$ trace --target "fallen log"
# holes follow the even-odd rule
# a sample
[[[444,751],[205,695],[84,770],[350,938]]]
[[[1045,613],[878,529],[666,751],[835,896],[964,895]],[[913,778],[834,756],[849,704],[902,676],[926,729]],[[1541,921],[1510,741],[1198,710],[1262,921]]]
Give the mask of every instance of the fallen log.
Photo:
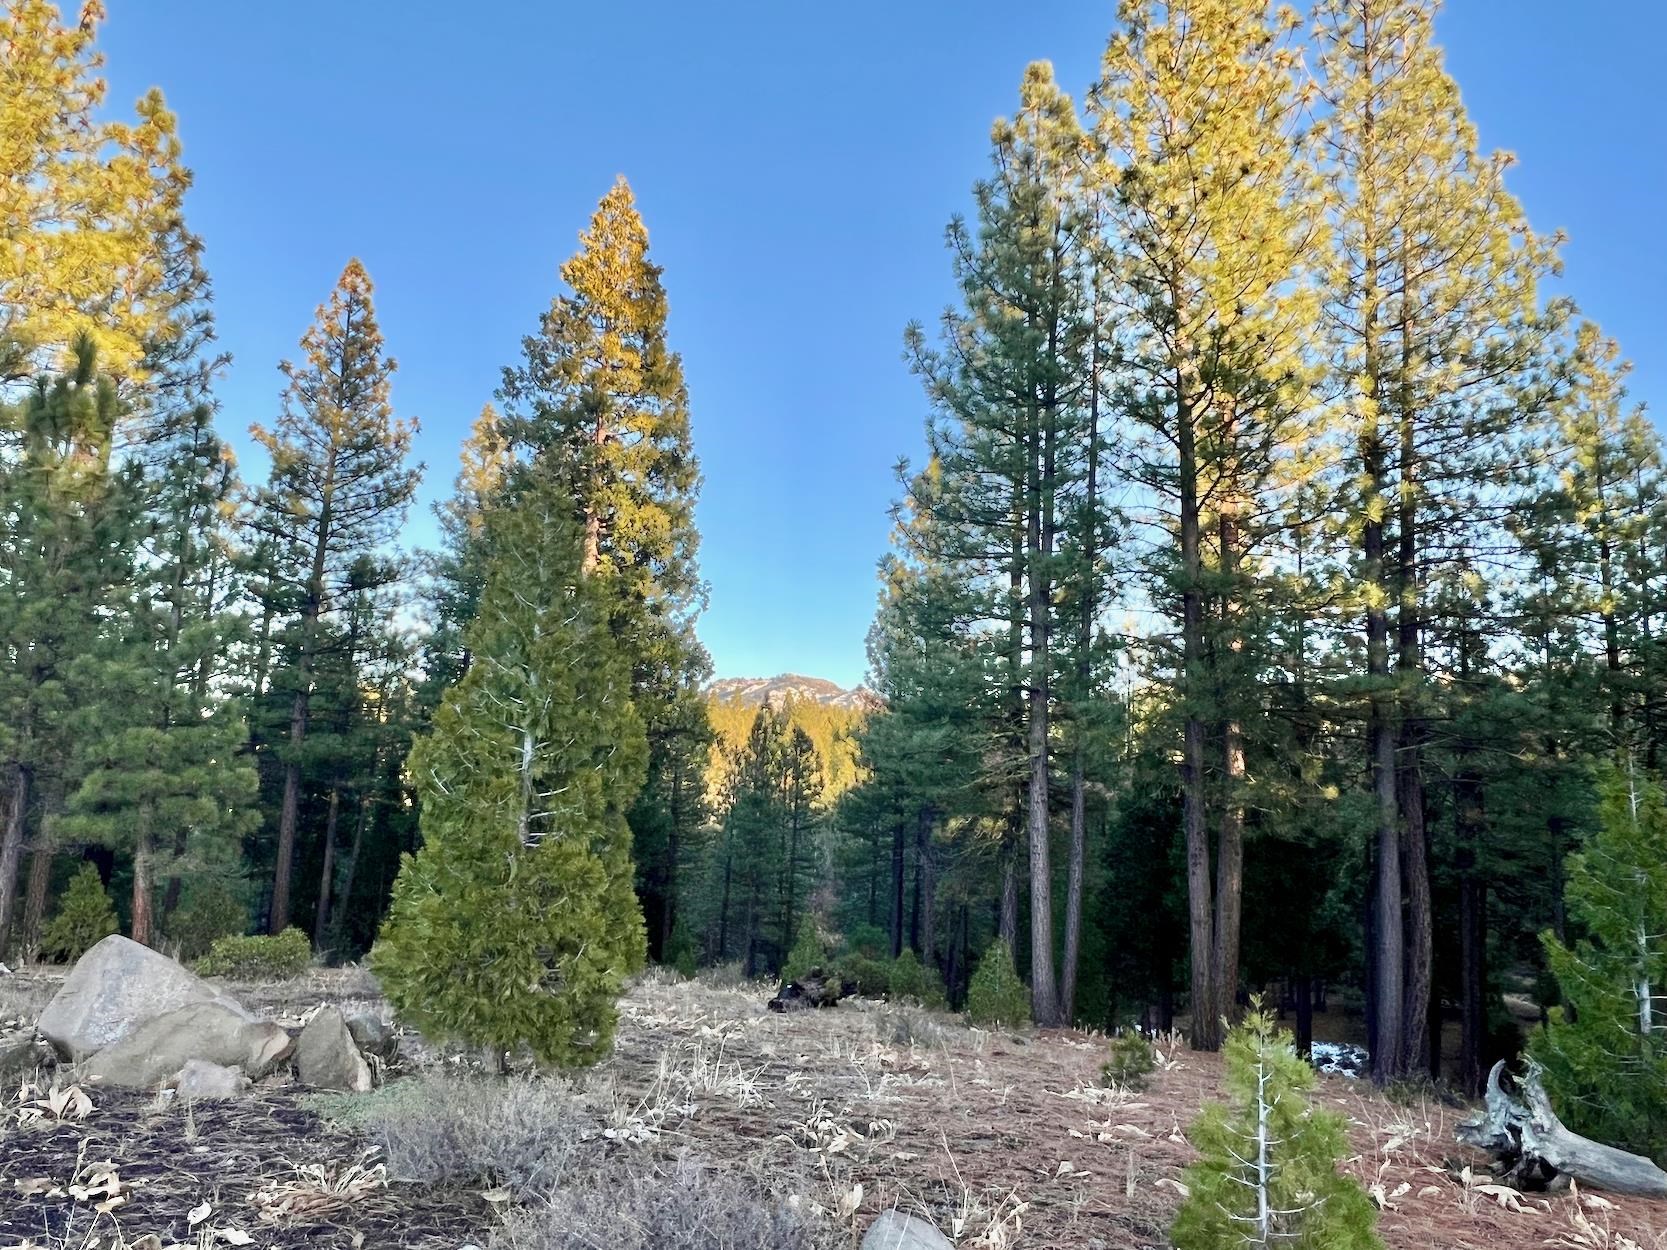
[[[1497,1062],[1490,1073],[1483,1110],[1456,1127],[1457,1140],[1494,1156],[1497,1175],[1522,1190],[1544,1190],[1561,1176],[1587,1187],[1630,1196],[1667,1197],[1667,1174],[1648,1158],[1591,1140],[1569,1130],[1555,1114],[1541,1080],[1542,1067],[1530,1060],[1526,1075],[1515,1082],[1517,1094],[1508,1093],[1503,1084],[1504,1061]]]
[[[783,983],[777,995],[766,1004],[771,1011],[785,1012],[835,1006],[842,997],[855,993],[855,983],[844,981],[818,967],[812,969],[799,979]]]

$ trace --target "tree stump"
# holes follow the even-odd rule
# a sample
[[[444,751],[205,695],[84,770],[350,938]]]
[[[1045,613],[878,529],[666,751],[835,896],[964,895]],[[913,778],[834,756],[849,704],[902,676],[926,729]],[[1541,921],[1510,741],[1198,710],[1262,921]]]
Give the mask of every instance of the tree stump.
[[[766,1004],[771,1011],[786,1012],[835,1006],[841,998],[855,992],[855,983],[847,983],[818,967],[812,969],[798,980],[783,983],[777,995]]]

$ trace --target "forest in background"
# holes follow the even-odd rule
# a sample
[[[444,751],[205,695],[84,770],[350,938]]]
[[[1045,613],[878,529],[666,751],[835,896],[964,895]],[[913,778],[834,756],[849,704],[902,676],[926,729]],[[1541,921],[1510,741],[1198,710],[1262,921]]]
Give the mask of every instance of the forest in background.
[[[1558,237],[1534,231],[1506,186],[1510,157],[1482,150],[1435,43],[1430,0],[1321,0],[1306,17],[1222,0],[1124,4],[1098,77],[1076,102],[1037,64],[991,136],[992,165],[947,236],[959,302],[904,343],[927,397],[926,459],[905,465],[870,645],[874,710],[711,701],[693,511],[700,480],[680,359],[666,340],[666,290],[625,179],[606,193],[464,444],[435,552],[400,548],[419,478],[365,269],[351,260],[301,337],[274,414],[221,414],[211,284],[184,210],[192,178],[160,92],[115,121],[98,76],[96,4],[71,23],[45,0],[4,8],[0,291],[0,953],[68,957],[112,928],[193,959],[224,935],[303,929],[321,960],[361,959],[381,940],[386,974],[420,1013],[421,960],[480,941],[444,883],[464,881],[534,910],[576,880],[606,956],[529,942],[516,958],[561,965],[598,995],[643,958],[775,975],[803,956],[839,962],[869,988],[965,999],[987,950],[1011,952],[1037,1024],[1188,1026],[1193,1046],[1213,1050],[1252,989],[1276,986],[1305,1044],[1319,988],[1361,1015],[1377,1078],[1444,1073],[1469,1090],[1523,1043],[1502,992],[1621,1030],[1620,1071],[1658,1063],[1667,957],[1660,793],[1667,512],[1659,435],[1626,393],[1622,353],[1556,289]],[[271,472],[246,481],[219,430],[250,418]],[[547,859],[539,873],[491,877],[498,837]],[[1602,1009],[1562,1010],[1601,984]]]

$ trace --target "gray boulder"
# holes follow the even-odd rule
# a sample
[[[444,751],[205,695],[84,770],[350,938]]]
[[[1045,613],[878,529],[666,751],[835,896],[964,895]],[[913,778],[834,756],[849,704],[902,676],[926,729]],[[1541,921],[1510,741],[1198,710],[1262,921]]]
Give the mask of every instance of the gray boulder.
[[[121,1040],[95,1054],[85,1063],[88,1077],[107,1084],[135,1088],[155,1088],[195,1059],[222,1066],[243,1068],[248,1072],[269,1071],[284,1057],[273,1053],[279,1044],[274,1032],[283,1035],[283,1049],[288,1050],[288,1034],[274,1024],[248,1020],[244,1014],[217,1002],[203,1002],[151,1018]]]
[[[881,1214],[868,1229],[861,1244],[861,1250],[953,1250],[952,1243],[929,1221],[892,1209]]]
[[[367,1093],[374,1085],[370,1068],[356,1045],[340,1010],[333,1006],[325,1006],[301,1030],[295,1053],[297,1075],[301,1082],[315,1088]]]
[[[355,1044],[362,1053],[373,1054],[385,1059],[392,1059],[398,1051],[398,1034],[392,1026],[371,1013],[359,1013],[347,1019],[347,1027]]]
[[[83,955],[40,1017],[37,1030],[63,1054],[75,1061],[105,1049],[131,1035],[142,1023],[193,1004],[214,1003],[247,1021],[252,1018],[239,1004],[171,959],[117,934],[100,941]]]
[[[221,1065],[199,1059],[192,1059],[187,1062],[169,1083],[181,1098],[191,1101],[237,1098],[246,1091],[250,1083],[249,1079],[238,1067]]]
[[[278,1024],[265,1021],[252,1021],[246,1025],[241,1036],[245,1049],[245,1055],[239,1065],[252,1080],[261,1080],[293,1056],[297,1043],[297,1038]]]
[[[56,1055],[51,1046],[38,1038],[32,1029],[22,1029],[0,1035],[0,1081],[9,1082],[38,1068],[52,1066],[56,1059]]]

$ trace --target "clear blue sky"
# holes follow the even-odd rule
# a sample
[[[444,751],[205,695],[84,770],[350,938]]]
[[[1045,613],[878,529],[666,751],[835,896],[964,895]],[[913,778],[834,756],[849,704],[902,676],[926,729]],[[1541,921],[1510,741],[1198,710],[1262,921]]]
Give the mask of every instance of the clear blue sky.
[[[450,488],[459,440],[558,286],[557,271],[602,192],[623,171],[635,187],[671,297],[673,342],[685,360],[706,483],[699,513],[711,605],[701,627],[720,676],[807,672],[849,685],[860,681],[896,456],[918,450],[923,400],[900,358],[900,331],[910,318],[932,319],[952,293],[941,230],[986,167],[988,123],[1011,106],[1026,61],[1046,57],[1075,94],[1091,79],[1116,7],[1111,3],[854,1],[833,5],[746,2],[601,4],[336,0],[115,0],[103,41],[114,98],[129,101],[154,82],[176,109],[197,183],[188,208],[216,281],[221,338],[236,362],[222,389],[223,422],[256,472],[243,431],[274,413],[283,358],[350,255],[361,256],[377,284],[384,333],[400,362],[395,405],[423,422],[418,451],[429,467],[414,539],[432,534],[426,504]],[[1667,401],[1667,257],[1659,224],[1667,198],[1667,119],[1657,61],[1667,41],[1667,5],[1654,0],[1451,0],[1440,29],[1482,139],[1522,157],[1514,184],[1537,228],[1568,230],[1566,286],[1637,362],[1636,395]]]

